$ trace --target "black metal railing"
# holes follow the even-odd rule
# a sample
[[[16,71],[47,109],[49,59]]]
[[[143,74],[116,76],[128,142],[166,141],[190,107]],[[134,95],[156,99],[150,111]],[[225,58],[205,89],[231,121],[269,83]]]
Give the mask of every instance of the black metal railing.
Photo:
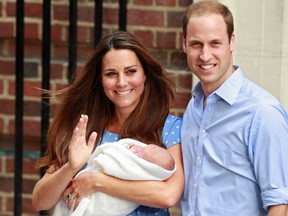
[[[15,126],[15,159],[14,189],[15,192],[14,197],[14,215],[21,215],[22,205],[22,173],[23,143],[23,95],[24,89],[23,91],[24,73],[24,0],[18,0],[16,5],[17,9],[16,16],[16,68],[15,66],[16,72],[16,88],[15,103],[16,107]]]
[[[15,162],[14,185],[14,216],[18,216],[22,214],[22,181],[23,165],[22,161],[23,155],[23,99],[24,67],[24,0],[17,0],[16,7],[16,15],[17,13],[16,22],[16,89],[15,104],[16,102],[15,117]],[[42,89],[46,89],[49,90],[50,80],[50,56],[51,52],[50,48],[51,42],[50,38],[51,34],[51,0],[43,0],[43,21],[42,44],[42,80],[41,85]],[[69,83],[73,83],[73,74],[76,66],[77,58],[77,0],[69,0],[69,47],[68,70],[67,78]],[[40,155],[44,155],[46,148],[46,135],[49,125],[49,118],[50,114],[49,103],[49,99],[44,91],[42,94],[41,119],[41,138]],[[94,47],[98,44],[102,37],[102,30],[103,0],[94,0],[95,6],[94,17]],[[119,0],[119,30],[126,30],[127,8],[127,0]],[[41,211],[39,215],[48,215],[47,211]],[[44,172],[42,169],[40,175],[43,176]]]

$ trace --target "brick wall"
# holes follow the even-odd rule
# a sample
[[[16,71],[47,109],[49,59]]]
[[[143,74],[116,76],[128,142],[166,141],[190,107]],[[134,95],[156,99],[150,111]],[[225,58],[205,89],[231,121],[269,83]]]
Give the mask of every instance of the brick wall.
[[[192,84],[191,73],[187,71],[186,58],[182,51],[181,30],[182,15],[187,6],[192,1],[184,0],[128,0],[127,31],[134,33],[149,49],[154,56],[158,58],[168,71],[175,75],[175,81],[177,85],[177,96],[172,113],[181,116],[191,95],[190,91]],[[24,80],[24,126],[23,131],[25,138],[24,145],[23,172],[23,215],[37,215],[31,208],[31,193],[34,185],[39,177],[38,171],[33,168],[35,160],[39,154],[39,142],[41,134],[41,93],[36,89],[41,87],[42,23],[42,1],[25,0],[25,23]],[[0,215],[13,215],[14,138],[15,130],[15,79],[16,9],[16,0],[1,0],[0,5],[0,183]],[[51,76],[50,89],[54,90],[62,88],[67,85],[69,26],[69,6],[67,0],[53,0],[51,10]],[[88,0],[78,0],[77,45],[77,66],[80,70],[93,46],[93,39],[94,1]],[[104,9],[103,16],[103,35],[118,29],[118,0],[105,0],[103,5]],[[179,215],[179,208],[173,209],[174,215]]]

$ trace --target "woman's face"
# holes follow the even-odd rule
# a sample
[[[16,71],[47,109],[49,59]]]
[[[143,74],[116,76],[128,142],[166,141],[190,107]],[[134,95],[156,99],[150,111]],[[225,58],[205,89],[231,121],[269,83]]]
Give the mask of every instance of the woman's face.
[[[126,49],[122,49],[118,50],[112,49],[106,53],[103,59],[102,66],[101,75],[103,88],[106,95],[114,104],[116,110],[124,110],[132,112],[137,105],[139,101],[140,97],[144,90],[144,85],[146,78],[143,68],[138,58],[134,52],[130,50]]]

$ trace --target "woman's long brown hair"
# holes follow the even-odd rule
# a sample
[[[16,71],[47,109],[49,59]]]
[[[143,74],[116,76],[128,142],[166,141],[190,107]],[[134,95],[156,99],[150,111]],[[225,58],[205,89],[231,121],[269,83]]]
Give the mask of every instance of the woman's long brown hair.
[[[162,145],[162,130],[167,116],[175,96],[175,86],[168,74],[155,58],[150,55],[142,44],[130,33],[121,31],[117,31],[105,37],[97,46],[84,68],[82,73],[76,78],[72,85],[56,93],[59,97],[60,101],[47,134],[47,148],[45,156],[39,159],[37,165],[39,167],[54,167],[59,168],[67,162],[69,144],[72,136],[73,131],[76,126],[81,114],[86,114],[89,118],[87,129],[87,138],[94,131],[98,133],[96,144],[102,139],[105,129],[114,114],[114,104],[105,96],[101,81],[101,66],[104,55],[111,49],[128,49],[135,52],[141,63],[146,76],[145,89],[137,106],[127,119],[121,131],[120,136],[122,138],[130,137],[146,143],[154,143],[160,146]]]

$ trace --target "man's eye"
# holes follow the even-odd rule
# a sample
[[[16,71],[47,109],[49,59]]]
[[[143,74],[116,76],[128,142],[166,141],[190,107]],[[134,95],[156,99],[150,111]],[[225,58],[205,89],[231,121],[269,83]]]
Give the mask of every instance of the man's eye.
[[[221,45],[222,44],[218,41],[216,41],[211,44],[215,47],[216,46],[217,47]]]
[[[191,47],[196,48],[200,47],[201,45],[201,44],[197,42],[194,42],[190,44]]]

